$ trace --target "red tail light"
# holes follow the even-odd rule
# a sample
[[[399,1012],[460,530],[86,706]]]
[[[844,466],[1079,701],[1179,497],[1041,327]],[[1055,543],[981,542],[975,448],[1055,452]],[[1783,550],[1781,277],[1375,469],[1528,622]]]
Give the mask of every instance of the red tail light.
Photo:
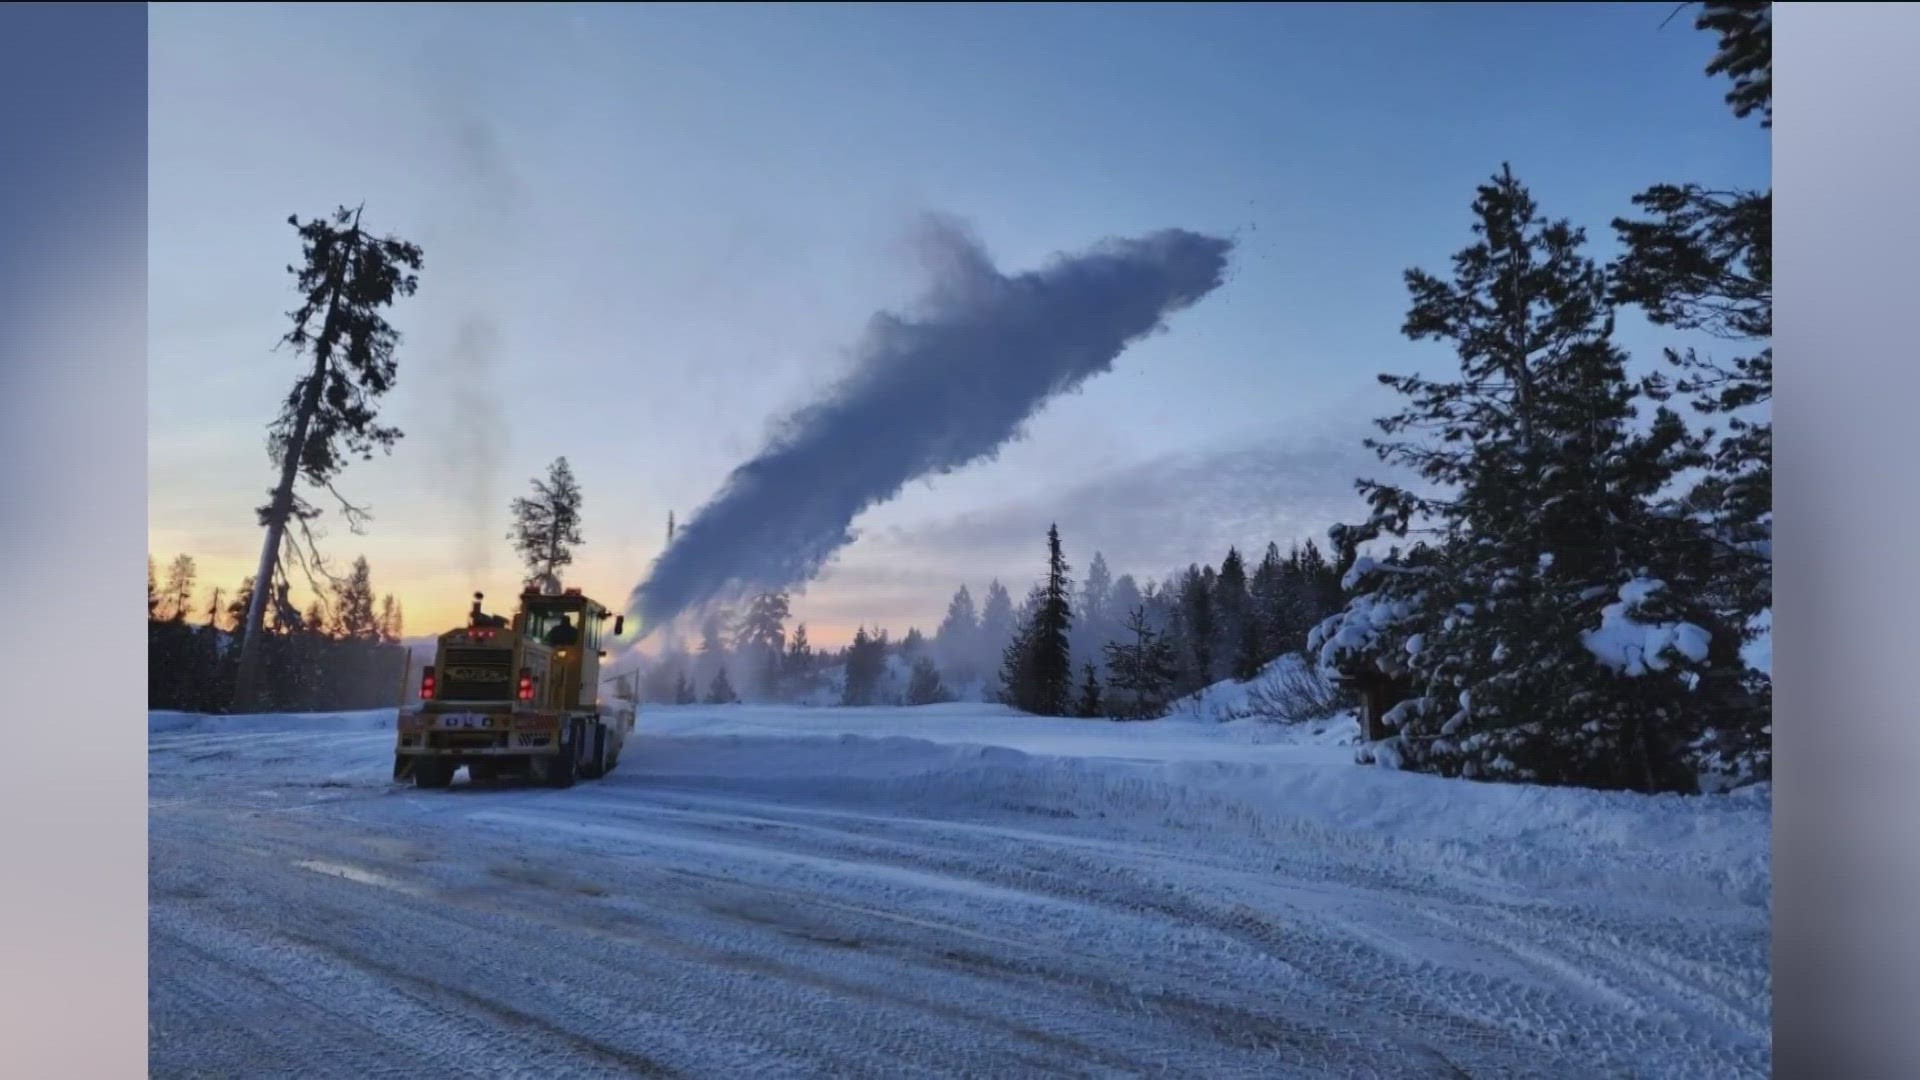
[[[435,676],[433,666],[429,665],[423,668],[419,697],[424,700],[433,698],[435,687]]]
[[[524,701],[530,701],[533,697],[533,682],[529,669],[523,668],[519,672],[518,689],[518,699]]]

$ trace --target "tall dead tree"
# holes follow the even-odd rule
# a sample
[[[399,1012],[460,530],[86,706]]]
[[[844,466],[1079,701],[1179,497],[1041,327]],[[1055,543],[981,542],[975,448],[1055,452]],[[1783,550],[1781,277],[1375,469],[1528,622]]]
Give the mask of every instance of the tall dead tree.
[[[332,482],[351,455],[370,460],[375,446],[388,451],[402,432],[376,423],[376,400],[393,386],[397,371],[393,355],[400,336],[380,315],[396,298],[414,294],[423,253],[417,246],[393,237],[372,237],[361,227],[361,210],[341,207],[330,216],[305,222],[289,217],[303,243],[304,265],[290,267],[302,304],[288,315],[294,325],[281,341],[298,356],[311,357],[311,367],[294,385],[269,432],[269,455],[280,471],[279,481],[258,516],[266,531],[255,580],[264,584],[253,590],[243,624],[235,707],[244,710],[258,700],[264,618],[270,582],[285,581],[281,555],[292,523],[302,528],[320,513],[294,490],[301,479],[334,495],[355,532],[367,514],[341,497]]]

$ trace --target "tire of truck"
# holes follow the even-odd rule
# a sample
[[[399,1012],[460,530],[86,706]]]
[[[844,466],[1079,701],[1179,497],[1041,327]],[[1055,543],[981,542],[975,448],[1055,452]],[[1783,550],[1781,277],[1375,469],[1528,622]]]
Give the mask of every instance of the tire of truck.
[[[579,757],[584,736],[575,723],[572,740],[555,755],[540,759],[543,763],[539,770],[538,778],[548,786],[556,788],[570,788],[575,782]]]
[[[442,789],[450,787],[455,769],[451,763],[442,758],[422,757],[414,761],[413,774],[416,786],[425,789]]]
[[[496,763],[489,761],[474,761],[467,764],[467,768],[470,781],[477,782],[491,781],[498,778],[499,770]]]
[[[591,780],[601,779],[607,771],[606,764],[606,729],[603,724],[594,723],[592,739],[582,745],[589,748],[589,752],[581,764],[579,772],[583,778]]]

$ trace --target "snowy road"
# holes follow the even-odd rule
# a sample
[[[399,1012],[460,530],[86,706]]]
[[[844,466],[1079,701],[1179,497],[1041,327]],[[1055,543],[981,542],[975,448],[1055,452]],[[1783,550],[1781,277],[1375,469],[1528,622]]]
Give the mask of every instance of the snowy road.
[[[1466,784],[1353,767],[1331,732],[1296,743],[1255,726],[1032,721],[979,706],[923,710],[668,709],[652,712],[614,777],[563,791],[484,785],[422,793],[388,784],[392,715],[150,719],[150,1059],[154,1076],[1303,1076],[1766,1076],[1770,1066],[1768,806],[1763,797],[1669,800]]]

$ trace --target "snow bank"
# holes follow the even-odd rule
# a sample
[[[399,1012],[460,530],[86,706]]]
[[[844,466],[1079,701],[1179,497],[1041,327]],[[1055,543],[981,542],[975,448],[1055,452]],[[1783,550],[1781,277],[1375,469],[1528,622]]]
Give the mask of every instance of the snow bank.
[[[1287,654],[1270,661],[1249,681],[1222,680],[1170,704],[1170,718],[1213,722],[1254,721],[1308,723],[1334,732],[1327,744],[1340,745],[1352,742],[1358,735],[1357,720],[1351,712],[1343,712],[1333,717],[1293,715],[1289,710],[1296,707],[1294,685],[1325,679],[1322,674],[1312,669],[1304,657],[1297,654]]]

